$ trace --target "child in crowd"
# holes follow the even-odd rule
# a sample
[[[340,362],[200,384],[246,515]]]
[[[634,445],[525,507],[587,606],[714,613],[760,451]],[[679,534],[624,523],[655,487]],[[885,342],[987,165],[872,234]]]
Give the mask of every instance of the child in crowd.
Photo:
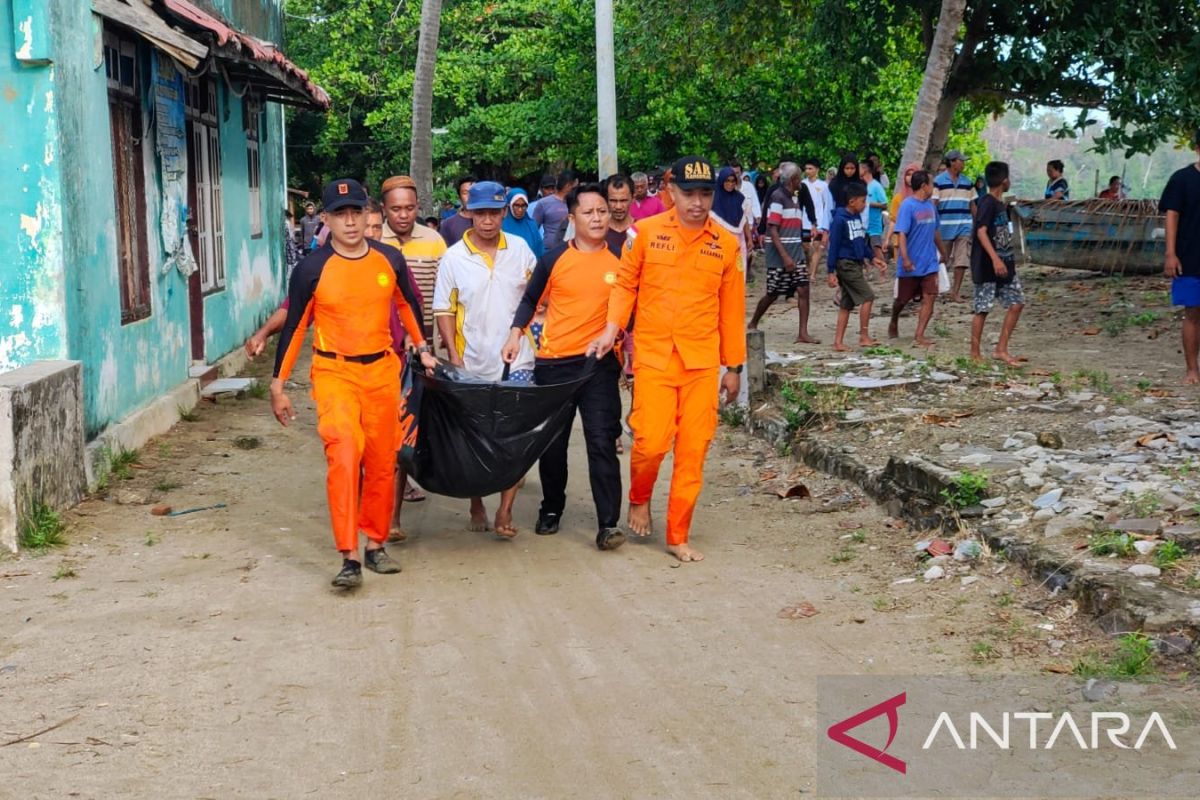
[[[1022,312],[1024,303],[1023,289],[1016,270],[1012,238],[1011,224],[1003,197],[1010,185],[1008,164],[994,160],[986,165],[985,172],[988,194],[977,200],[973,224],[975,240],[972,255],[972,277],[975,284],[970,358],[982,362],[981,347],[983,331],[987,316],[998,299],[1007,309],[996,348],[992,356],[1010,366],[1017,366],[1024,360],[1012,356],[1008,350],[1009,340]]]
[[[894,230],[898,237],[897,276],[897,288],[888,331],[889,338],[897,338],[899,317],[904,307],[915,298],[920,297],[920,307],[915,334],[915,344],[928,348],[935,343],[924,335],[932,315],[938,293],[939,253],[942,248],[937,207],[932,201],[933,185],[928,172],[918,170],[909,175],[909,187],[913,193],[900,204]]]
[[[851,311],[858,306],[860,324],[859,345],[865,347],[880,344],[869,335],[869,322],[874,298],[874,294],[866,278],[866,269],[873,264],[877,267],[881,278],[886,275],[887,266],[884,260],[873,255],[861,215],[866,206],[867,188],[860,182],[852,182],[845,187],[845,205],[835,210],[830,227],[828,266],[828,282],[831,289],[840,287],[841,291],[833,351],[848,351],[844,338]]]

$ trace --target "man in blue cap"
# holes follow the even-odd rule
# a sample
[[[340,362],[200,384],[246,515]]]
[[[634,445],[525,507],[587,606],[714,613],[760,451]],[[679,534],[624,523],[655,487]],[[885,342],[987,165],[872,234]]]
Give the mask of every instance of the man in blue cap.
[[[433,312],[441,338],[448,346],[450,363],[478,377],[493,381],[501,380],[504,368],[501,352],[507,340],[511,323],[537,261],[528,244],[518,236],[505,236],[501,226],[507,210],[506,192],[501,183],[482,181],[470,186],[466,206],[472,216],[473,227],[464,233],[462,239],[447,250],[440,264],[434,291]],[[503,492],[494,521],[494,530],[499,536],[510,538],[518,533],[512,522],[512,507],[518,486]],[[523,339],[516,357],[511,364],[510,380],[532,382],[534,355],[530,340]],[[471,530],[488,530],[487,513],[481,498],[471,498]]]

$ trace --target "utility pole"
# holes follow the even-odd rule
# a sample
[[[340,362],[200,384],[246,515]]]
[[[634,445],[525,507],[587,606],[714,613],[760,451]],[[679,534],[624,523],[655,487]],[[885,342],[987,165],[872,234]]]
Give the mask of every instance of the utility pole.
[[[618,171],[617,151],[617,131],[614,48],[613,39],[613,0],[595,0],[598,134],[598,176],[602,180]]]

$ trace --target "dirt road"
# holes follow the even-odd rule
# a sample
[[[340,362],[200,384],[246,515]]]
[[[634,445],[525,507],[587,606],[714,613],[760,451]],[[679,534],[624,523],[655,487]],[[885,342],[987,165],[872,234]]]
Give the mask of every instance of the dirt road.
[[[681,567],[663,552],[662,536],[606,554],[596,551],[580,435],[573,436],[568,516],[559,535],[539,538],[530,531],[540,493],[535,473],[516,504],[522,534],[510,542],[466,532],[466,502],[436,498],[408,508],[409,542],[392,548],[405,567],[401,576],[366,575],[365,587],[349,596],[327,586],[336,566],[324,505],[322,456],[304,388],[293,391],[301,419],[287,431],[276,426],[265,399],[223,400],[144,448],[132,481],[115,481],[109,495],[142,491],[180,509],[222,502],[228,507],[175,518],[151,517],[147,507],[93,498],[70,514],[69,548],[0,561],[0,745],[67,720],[55,730],[1,748],[0,797],[320,798],[772,798],[814,793],[815,675],[1036,670],[1053,658],[1020,603],[1041,596],[995,562],[980,565],[978,583],[892,584],[918,574],[911,531],[889,527],[881,511],[846,496],[847,486],[807,473],[740,432],[719,431],[693,538],[709,560]],[[772,490],[801,479],[816,497],[781,501]],[[819,612],[808,618],[781,610],[804,602]]]

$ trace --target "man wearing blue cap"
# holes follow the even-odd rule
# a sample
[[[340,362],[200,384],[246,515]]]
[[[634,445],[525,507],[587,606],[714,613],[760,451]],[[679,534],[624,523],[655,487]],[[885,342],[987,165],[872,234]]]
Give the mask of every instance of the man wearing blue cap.
[[[505,236],[501,226],[507,210],[506,191],[500,183],[483,181],[470,186],[466,206],[472,216],[473,227],[464,233],[462,239],[447,250],[440,264],[434,291],[433,312],[441,338],[448,346],[450,363],[480,378],[492,381],[501,380],[505,363],[500,355],[508,337],[510,325],[536,264],[536,257],[523,238]],[[494,522],[495,533],[506,538],[514,537],[518,531],[512,523],[512,508],[518,486],[503,492]],[[516,357],[511,364],[510,381],[533,381],[534,355],[530,340],[523,339]],[[471,498],[471,530],[488,530],[487,513],[481,498]]]

